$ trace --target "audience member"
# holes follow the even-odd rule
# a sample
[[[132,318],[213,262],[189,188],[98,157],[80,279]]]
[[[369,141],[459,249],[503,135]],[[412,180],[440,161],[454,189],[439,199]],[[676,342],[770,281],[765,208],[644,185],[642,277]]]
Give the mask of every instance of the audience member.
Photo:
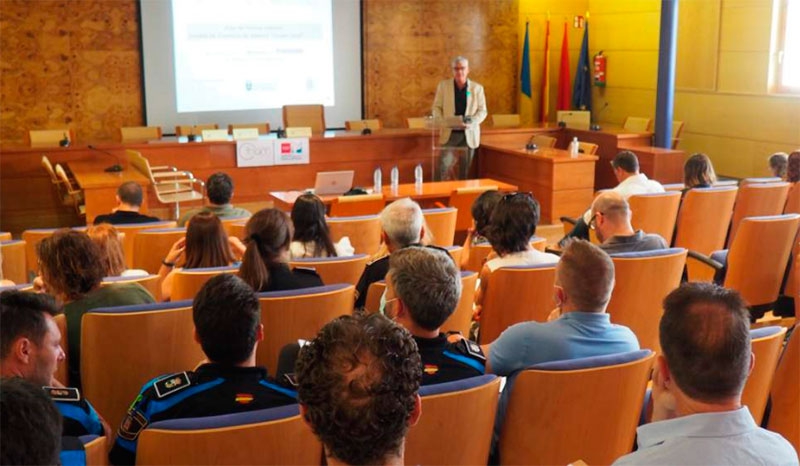
[[[15,286],[15,283],[11,280],[5,278],[3,272],[2,268],[3,260],[2,250],[0,248],[0,287],[4,287]]]
[[[95,244],[99,247],[102,259],[100,265],[103,270],[104,277],[139,277],[149,275],[147,271],[139,269],[126,269],[125,258],[120,236],[117,230],[111,224],[103,223],[88,227],[86,233]]]
[[[495,341],[483,346],[483,351],[488,356],[486,372],[509,377],[500,399],[495,427],[496,439],[502,426],[509,397],[518,371],[539,363],[634,351],[639,349],[638,341],[633,332],[626,327],[611,323],[606,310],[614,285],[614,265],[609,256],[601,249],[584,240],[571,240],[567,245],[556,267],[554,293],[557,304],[556,319],[546,323],[530,321],[514,325],[505,330]]]
[[[684,165],[684,192],[690,189],[697,188],[707,188],[713,186],[716,182],[716,175],[711,160],[707,155],[700,153],[695,153],[687,159]]]
[[[54,377],[58,363],[64,360],[65,356],[61,346],[61,333],[54,319],[60,312],[53,298],[49,295],[11,290],[0,293],[0,366],[0,376],[5,377],[20,377],[44,389],[55,403],[63,418],[63,436],[102,435],[111,434],[108,428],[88,401],[82,398],[78,389],[63,387]]]
[[[96,225],[103,223],[115,224],[132,224],[158,222],[162,220],[158,218],[145,215],[139,213],[143,200],[143,191],[141,186],[137,182],[130,181],[124,183],[118,187],[116,195],[117,207],[113,209],[111,214],[100,215],[95,218],[94,223]]]
[[[602,243],[598,246],[609,254],[629,252],[640,252],[668,248],[667,242],[659,234],[649,234],[639,230],[634,231],[631,222],[632,213],[626,199],[618,193],[613,191],[605,191],[598,195],[592,205],[589,227],[595,230],[598,240]]]
[[[800,182],[800,150],[798,150],[793,152],[788,156],[785,177],[784,175],[784,179],[789,182],[794,183]]]
[[[670,293],[664,301],[664,312],[660,324],[660,344],[663,352],[657,357],[652,378],[653,422],[637,428],[638,450],[617,460],[616,464],[798,464],[798,456],[791,444],[778,434],[758,427],[748,409],[741,402],[742,391],[755,362],[751,348],[750,327],[747,307],[738,292],[707,283],[687,283]]]
[[[620,194],[627,200],[630,196],[640,194],[659,193],[664,192],[663,186],[658,182],[654,180],[650,180],[644,173],[640,173],[640,168],[637,156],[633,152],[625,150],[617,154],[611,163],[618,185],[611,190]],[[588,209],[578,221],[574,227],[560,243],[563,247],[566,239],[573,237],[589,240],[589,231],[588,224],[591,218],[591,209]]]
[[[324,446],[328,465],[350,464],[403,465],[405,437],[408,429],[418,421],[421,411],[421,401],[418,395],[421,375],[421,363],[415,342],[409,333],[380,314],[364,317],[343,316],[327,324],[312,341],[301,350],[297,366],[298,396],[302,415]]]
[[[208,281],[195,298],[193,304],[193,317],[195,336],[209,362],[202,364],[195,370],[159,377],[145,384],[120,425],[117,438],[109,456],[111,463],[117,465],[135,464],[136,449],[139,434],[149,424],[161,420],[229,414],[263,409],[296,403],[296,393],[271,379],[264,368],[256,366],[256,347],[264,338],[259,301],[252,288],[232,274],[221,274]]]
[[[496,190],[489,190],[484,192],[476,198],[471,207],[471,212],[473,219],[473,226],[467,230],[467,237],[464,243],[462,251],[461,266],[463,268],[468,265],[473,246],[488,243],[486,236],[492,213],[502,197],[504,195]]]
[[[773,176],[778,177],[782,179],[786,179],[787,173],[788,154],[782,152],[778,152],[771,155],[768,160],[769,167]]]
[[[99,249],[85,233],[66,229],[56,231],[52,236],[42,240],[37,246],[37,255],[39,260],[41,276],[45,289],[65,305],[63,310],[67,320],[68,335],[69,381],[70,385],[80,388],[80,357],[81,323],[82,315],[92,309],[113,306],[154,303],[154,299],[143,287],[135,283],[124,283],[101,286],[103,275],[101,254]]]
[[[283,211],[276,209],[264,209],[253,215],[247,223],[245,229],[247,247],[243,255],[243,259],[240,269],[240,277],[254,289],[261,292],[299,289],[323,285],[322,280],[316,272],[310,269],[300,268],[290,269],[288,263],[290,254],[289,249],[293,233],[293,229],[289,216]]]
[[[325,205],[316,195],[307,193],[298,197],[293,206],[291,216],[294,228],[294,232],[290,248],[290,258],[353,256],[354,250],[350,243],[349,237],[342,237],[338,243],[332,242],[325,216]]]
[[[0,431],[2,431],[2,442],[0,442],[0,465],[52,465],[61,464],[60,458],[62,422],[58,411],[40,387],[20,378],[13,377],[0,379]]]
[[[231,240],[227,235],[219,218],[214,214],[207,212],[201,212],[190,218],[185,237],[175,242],[165,258],[159,270],[159,275],[164,278],[161,285],[162,293],[162,299],[166,300],[170,299],[175,272],[179,270],[214,267],[224,267],[234,264],[234,258],[231,249],[241,242],[236,239]],[[178,261],[185,254],[185,259],[182,267],[175,268]]]
[[[363,308],[366,302],[367,292],[371,284],[384,279],[389,268],[389,257],[392,252],[412,244],[420,243],[425,233],[423,213],[419,205],[409,198],[403,198],[393,202],[384,208],[380,215],[381,231],[381,239],[386,248],[387,254],[367,264],[365,269],[356,286],[356,297],[355,308]]]
[[[211,175],[207,180],[205,184],[205,188],[209,204],[201,208],[187,211],[178,221],[179,226],[185,226],[190,218],[198,213],[207,212],[212,213],[221,218],[230,218],[247,217],[252,214],[246,209],[234,207],[231,202],[234,192],[234,187],[232,178],[227,174],[222,172],[218,172]]]

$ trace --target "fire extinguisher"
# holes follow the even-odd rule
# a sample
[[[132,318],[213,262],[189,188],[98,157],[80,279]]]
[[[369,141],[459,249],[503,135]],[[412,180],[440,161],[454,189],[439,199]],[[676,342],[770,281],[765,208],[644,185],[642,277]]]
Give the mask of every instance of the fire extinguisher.
[[[603,54],[602,49],[599,53],[594,56],[593,61],[593,77],[594,85],[598,87],[605,87],[607,77],[606,73],[607,69],[607,58]]]

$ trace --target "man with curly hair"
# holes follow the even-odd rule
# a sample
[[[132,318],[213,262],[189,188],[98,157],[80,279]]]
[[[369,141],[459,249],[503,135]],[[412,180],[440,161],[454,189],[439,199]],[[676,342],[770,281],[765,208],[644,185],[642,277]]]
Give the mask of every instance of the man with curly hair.
[[[312,341],[301,349],[297,365],[298,396],[302,416],[323,443],[328,465],[351,464],[404,465],[404,439],[409,427],[415,425],[421,413],[421,401],[418,393],[421,377],[421,365],[416,343],[407,331],[379,313],[364,317],[343,316],[327,324]]]

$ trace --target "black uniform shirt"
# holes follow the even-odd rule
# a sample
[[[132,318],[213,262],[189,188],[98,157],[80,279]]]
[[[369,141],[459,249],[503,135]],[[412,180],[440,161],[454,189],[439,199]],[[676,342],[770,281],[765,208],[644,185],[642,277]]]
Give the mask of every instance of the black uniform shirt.
[[[427,385],[448,382],[485,374],[485,357],[477,344],[464,340],[454,343],[449,343],[445,335],[440,333],[436,338],[423,338],[415,336],[414,338],[417,343],[423,367],[422,385]]]
[[[94,223],[96,225],[103,223],[109,223],[114,225],[123,224],[137,224],[144,223],[161,222],[162,220],[156,217],[149,216],[136,212],[119,210],[113,213],[100,215],[95,218]]]
[[[372,283],[384,280],[389,269],[389,254],[368,264],[365,269],[356,286],[356,297],[355,308],[363,308],[366,303],[367,294],[369,287]]]

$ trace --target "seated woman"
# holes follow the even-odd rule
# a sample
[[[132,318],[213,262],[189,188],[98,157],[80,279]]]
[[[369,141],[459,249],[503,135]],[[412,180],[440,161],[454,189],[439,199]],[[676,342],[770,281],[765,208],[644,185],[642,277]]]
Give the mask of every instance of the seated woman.
[[[472,247],[475,245],[488,243],[488,239],[486,239],[486,232],[491,220],[491,216],[496,206],[503,195],[498,190],[489,190],[484,192],[476,198],[471,207],[471,212],[473,219],[473,226],[468,229],[467,236],[463,246],[460,268],[464,269],[469,263]]]
[[[791,153],[788,158],[786,176],[785,180],[793,184],[791,184],[786,204],[784,209],[784,213],[800,213],[800,182],[800,155],[800,149]]]
[[[294,232],[290,248],[290,259],[313,257],[340,257],[353,255],[354,249],[351,245],[348,237],[341,238],[339,242],[333,243],[331,239],[329,229],[325,219],[325,207],[322,201],[315,194],[303,194],[297,198],[292,209],[291,218],[294,228]]]
[[[300,268],[292,270],[288,267],[290,242],[293,236],[292,226],[289,216],[283,211],[276,209],[264,209],[253,215],[247,223],[245,229],[246,241],[246,249],[244,253],[239,275],[243,280],[259,292],[299,289],[323,285],[322,280],[313,270]]]
[[[175,242],[163,261],[158,274],[163,278],[162,285],[162,299],[166,300],[170,298],[175,271],[185,269],[229,266],[234,264],[234,256],[230,248],[238,249],[240,243],[236,238],[229,239],[220,220],[215,214],[208,212],[201,212],[191,217],[188,223],[185,237]],[[177,261],[185,254],[184,267],[176,268]]]
[[[40,267],[40,273],[46,289],[60,302],[64,304],[64,311],[67,321],[69,368],[69,385],[80,387],[80,361],[81,319],[86,312],[95,308],[153,303],[154,299],[143,287],[136,283],[124,283],[101,286],[104,273],[100,249],[85,233],[67,229],[63,229],[44,239],[36,246]]]
[[[776,152],[769,157],[768,161],[771,173],[774,177],[778,177],[785,180],[787,179],[787,175],[788,155],[783,152]]]
[[[86,229],[86,233],[95,244],[99,247],[102,259],[100,264],[103,268],[103,273],[105,277],[140,277],[149,275],[147,271],[139,269],[126,269],[125,259],[120,237],[117,230],[113,225],[107,223],[103,223],[98,225],[90,226]]]
[[[684,188],[682,191],[683,194],[690,189],[697,188],[707,188],[713,186],[716,182],[716,175],[711,161],[707,155],[700,153],[696,153],[687,159],[684,165]]]

